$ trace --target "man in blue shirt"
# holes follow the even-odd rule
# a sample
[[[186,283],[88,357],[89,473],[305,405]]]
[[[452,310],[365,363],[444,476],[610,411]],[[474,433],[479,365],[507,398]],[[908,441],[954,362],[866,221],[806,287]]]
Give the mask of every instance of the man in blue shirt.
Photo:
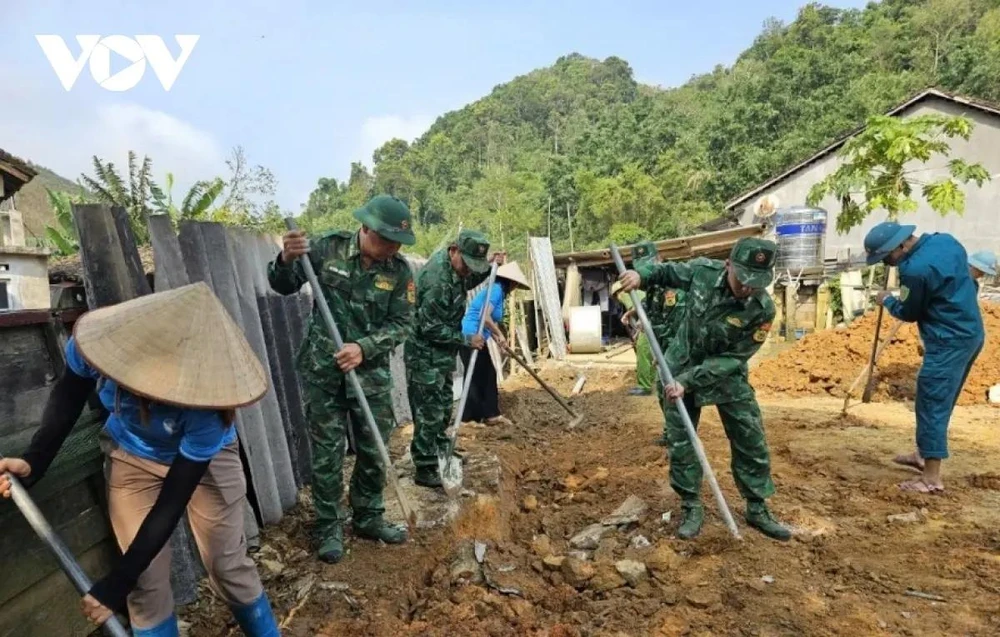
[[[869,266],[881,262],[899,269],[901,287],[898,299],[883,290],[877,299],[891,315],[902,321],[916,322],[925,348],[924,360],[917,379],[916,412],[916,433],[917,453],[908,457],[897,458],[897,462],[922,469],[922,477],[901,483],[900,489],[925,493],[942,492],[941,461],[948,457],[947,430],[952,412],[972,365],[982,348],[985,336],[975,283],[969,274],[967,252],[952,235],[940,233],[928,234],[917,237],[913,234],[915,226],[883,221],[869,231],[864,242]]]

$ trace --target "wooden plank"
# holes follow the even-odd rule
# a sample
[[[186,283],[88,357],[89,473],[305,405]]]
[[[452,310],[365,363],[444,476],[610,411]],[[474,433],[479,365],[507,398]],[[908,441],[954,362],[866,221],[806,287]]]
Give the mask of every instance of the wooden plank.
[[[85,637],[94,633],[94,628],[79,611],[79,595],[63,573],[59,571],[50,574],[30,588],[0,607],[0,637]],[[78,557],[78,561],[85,572],[95,581],[110,572],[110,566],[116,558],[117,548],[113,541],[107,540],[93,547]]]
[[[566,338],[562,316],[558,287],[551,249],[551,244],[548,238],[533,238],[531,240],[531,260],[538,284],[535,290],[535,299],[539,302],[548,327],[549,345],[554,358],[558,360],[563,360],[567,353]]]

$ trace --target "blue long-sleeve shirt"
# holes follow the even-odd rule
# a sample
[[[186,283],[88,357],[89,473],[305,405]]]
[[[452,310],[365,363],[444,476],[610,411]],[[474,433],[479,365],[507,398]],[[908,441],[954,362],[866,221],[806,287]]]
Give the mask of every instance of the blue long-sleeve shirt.
[[[464,335],[469,336],[476,334],[486,298],[486,287],[478,292],[468,304],[462,323],[462,331]],[[498,283],[494,283],[491,292],[490,304],[491,308],[490,318],[499,325],[503,318],[504,306],[504,296],[502,286]],[[484,340],[488,340],[492,337],[490,330],[484,326],[483,333]]]
[[[984,328],[978,303],[976,286],[968,272],[967,253],[961,244],[949,234],[935,233],[922,235],[912,249],[898,264],[901,287],[900,298],[888,297],[883,305],[890,314],[900,320],[917,323],[921,337],[926,344],[942,344],[951,341],[971,341],[984,339]]]

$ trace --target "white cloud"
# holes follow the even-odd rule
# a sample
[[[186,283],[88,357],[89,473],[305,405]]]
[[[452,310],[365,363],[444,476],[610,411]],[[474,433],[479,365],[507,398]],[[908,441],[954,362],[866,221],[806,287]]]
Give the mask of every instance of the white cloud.
[[[421,115],[408,116],[392,115],[367,117],[362,124],[360,135],[360,142],[359,155],[364,164],[370,167],[372,163],[372,153],[390,139],[397,138],[411,142],[425,132],[434,121],[433,117]]]
[[[5,132],[0,146],[10,153],[44,166],[71,180],[76,180],[81,173],[92,174],[92,155],[114,162],[124,174],[129,149],[141,158],[147,154],[153,161],[153,177],[161,184],[167,172],[174,172],[177,194],[185,190],[197,180],[226,175],[225,152],[211,134],[165,112],[129,102],[95,103],[61,90],[56,82],[39,83],[36,78],[14,75],[8,70],[0,69],[0,82],[18,90],[6,91],[0,101],[0,118]]]

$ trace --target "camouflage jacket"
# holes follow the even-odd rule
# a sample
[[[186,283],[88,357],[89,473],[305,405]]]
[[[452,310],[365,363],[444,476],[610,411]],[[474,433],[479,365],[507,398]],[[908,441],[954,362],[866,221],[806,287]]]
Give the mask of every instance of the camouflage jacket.
[[[415,290],[411,270],[406,260],[398,255],[387,261],[375,263],[367,271],[362,265],[358,232],[332,231],[310,240],[310,259],[344,343],[357,343],[362,349],[365,358],[356,371],[365,395],[374,395],[391,390],[389,353],[405,339],[407,327],[411,321]],[[298,364],[304,379],[332,393],[338,392],[345,377],[333,359],[336,349],[315,303],[306,336],[298,355]],[[282,294],[294,294],[308,281],[299,260],[291,265],[282,263],[280,255],[268,267],[268,277],[271,288]],[[347,385],[347,397],[354,397],[353,387]]]
[[[753,388],[749,385],[747,363],[765,340],[775,314],[774,302],[764,290],[744,300],[736,299],[729,290],[724,261],[700,258],[686,263],[668,263],[638,267],[643,287],[659,286],[686,292],[685,308],[678,318],[676,333],[667,345],[666,361],[676,381],[682,384],[700,406],[742,400],[753,396]]]
[[[468,344],[468,340],[462,332],[461,325],[465,310],[468,292],[488,278],[489,272],[460,277],[451,264],[448,249],[443,249],[434,253],[417,275],[415,313],[407,346],[407,357],[419,364],[426,363],[430,366],[454,365],[454,359],[460,348]]]

